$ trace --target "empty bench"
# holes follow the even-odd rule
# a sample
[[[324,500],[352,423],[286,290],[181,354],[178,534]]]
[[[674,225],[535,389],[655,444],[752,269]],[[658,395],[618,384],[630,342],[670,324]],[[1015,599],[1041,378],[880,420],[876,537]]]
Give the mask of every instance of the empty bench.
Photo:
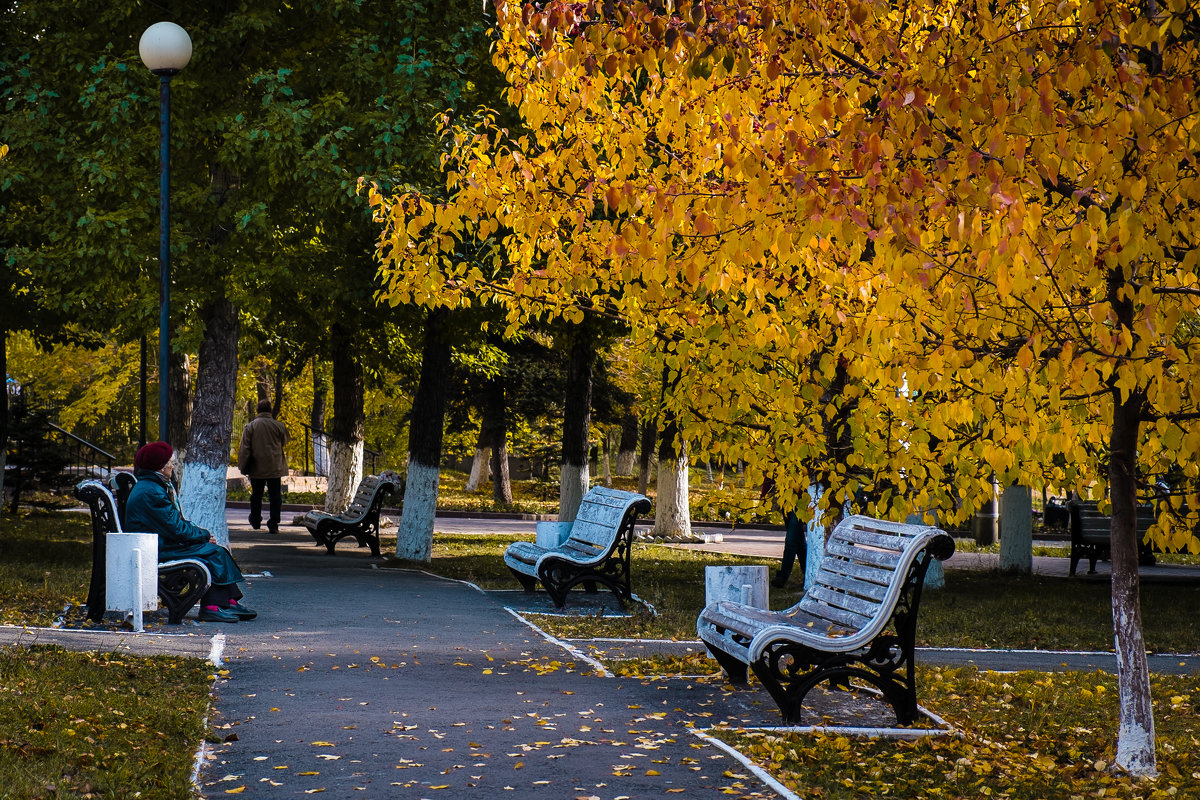
[[[319,545],[324,545],[329,553],[334,553],[336,543],[347,536],[354,536],[360,547],[369,546],[374,557],[381,556],[379,537],[379,517],[383,501],[399,488],[399,477],[393,472],[387,471],[375,476],[369,476],[362,479],[348,508],[340,514],[332,514],[319,510],[309,511],[300,518],[299,523],[304,525]]]
[[[92,571],[87,602],[87,617],[94,622],[99,622],[107,611],[106,574],[107,533],[124,533],[122,520],[124,501],[136,480],[130,473],[116,473],[114,480],[121,503],[104,483],[94,480],[82,481],[75,489],[76,497],[88,504],[91,514],[93,541]],[[199,601],[211,584],[211,575],[205,563],[196,559],[181,559],[158,563],[158,595],[168,612],[168,622],[173,625],[179,624],[191,608]]]
[[[611,589],[623,606],[632,598],[630,575],[634,525],[638,513],[647,513],[651,507],[649,499],[637,493],[595,487],[584,496],[567,538],[560,546],[545,549],[532,542],[515,542],[506,549],[504,561],[527,592],[533,592],[540,581],[558,608],[564,607],[568,591],[582,583],[587,591],[594,592],[597,584],[603,584]]]
[[[1111,561],[1111,516],[1100,514],[1096,501],[1076,501],[1069,504],[1071,541],[1069,568],[1069,575],[1074,578],[1079,560],[1087,559],[1089,563],[1088,575],[1096,574],[1096,561]],[[1140,566],[1154,566],[1157,560],[1151,545],[1146,539],[1147,533],[1155,521],[1153,508],[1147,506],[1137,506],[1136,531],[1138,547],[1138,562]]]
[[[890,522],[863,516],[849,516],[836,526],[829,539],[815,579],[795,606],[776,612],[728,601],[707,605],[697,620],[698,634],[733,683],[746,684],[748,666],[769,691],[787,724],[800,722],[802,701],[812,688],[825,681],[838,688],[850,688],[852,680],[864,681],[878,689],[892,707],[900,724],[912,724],[917,718],[914,663],[916,619],[924,577],[932,558],[944,560],[954,553],[954,539],[938,528]]]

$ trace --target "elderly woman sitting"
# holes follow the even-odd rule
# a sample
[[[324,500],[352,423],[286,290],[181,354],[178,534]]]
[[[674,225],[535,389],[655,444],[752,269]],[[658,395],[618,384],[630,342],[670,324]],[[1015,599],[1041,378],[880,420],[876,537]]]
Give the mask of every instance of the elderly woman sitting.
[[[135,473],[138,479],[126,502],[126,530],[157,533],[159,538],[159,560],[164,561],[194,557],[207,565],[212,577],[212,584],[200,601],[199,620],[214,622],[236,622],[256,617],[256,612],[238,602],[243,595],[237,584],[245,579],[228,550],[218,545],[210,532],[184,519],[170,478],[173,470],[173,450],[167,442],[147,443],[137,451],[134,460]]]

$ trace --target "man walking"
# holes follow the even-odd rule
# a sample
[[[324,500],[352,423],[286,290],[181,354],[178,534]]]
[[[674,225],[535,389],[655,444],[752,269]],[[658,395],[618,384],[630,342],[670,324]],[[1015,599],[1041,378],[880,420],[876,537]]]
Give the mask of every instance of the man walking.
[[[259,529],[262,519],[261,510],[263,490],[267,489],[269,497],[269,514],[266,527],[269,533],[277,534],[281,511],[281,478],[289,473],[284,452],[284,445],[288,438],[286,428],[274,418],[271,412],[271,401],[263,399],[257,405],[257,417],[244,427],[239,448],[238,460],[240,471],[251,480],[251,493],[249,521],[253,529]]]

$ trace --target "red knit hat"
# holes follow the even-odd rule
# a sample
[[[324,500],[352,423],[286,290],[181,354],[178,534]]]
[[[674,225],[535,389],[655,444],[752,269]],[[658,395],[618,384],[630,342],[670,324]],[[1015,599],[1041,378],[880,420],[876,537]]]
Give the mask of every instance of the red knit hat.
[[[173,448],[166,441],[150,442],[140,448],[135,455],[133,465],[137,469],[144,469],[152,471],[159,471],[166,465],[173,455]]]

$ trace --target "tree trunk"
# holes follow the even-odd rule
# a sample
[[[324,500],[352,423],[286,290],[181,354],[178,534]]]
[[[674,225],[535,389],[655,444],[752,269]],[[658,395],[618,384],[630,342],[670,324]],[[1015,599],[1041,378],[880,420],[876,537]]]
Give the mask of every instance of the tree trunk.
[[[284,370],[282,364],[276,364],[274,372],[274,396],[272,408],[272,415],[278,420],[284,399]]]
[[[595,355],[595,335],[587,319],[573,330],[568,363],[564,409],[562,446],[559,521],[574,521],[583,497],[590,487],[590,479],[588,459],[593,366]]]
[[[648,489],[654,448],[658,438],[657,419],[650,419],[643,423],[641,430],[641,438],[638,489],[638,493],[645,495]]]
[[[1032,574],[1032,495],[1030,487],[1010,486],[1003,493],[1001,499],[1000,522],[1001,531],[1000,542],[1000,568],[1024,575]]]
[[[396,556],[401,559],[428,563],[431,559],[432,541],[437,502],[447,382],[450,363],[451,347],[447,329],[447,311],[440,309],[429,313],[426,324],[425,339],[419,383],[413,401],[409,438],[409,459],[401,521],[398,529]]]
[[[1155,734],[1150,682],[1140,610],[1136,508],[1137,443],[1144,394],[1133,392],[1122,402],[1119,396],[1121,389],[1115,393],[1113,424],[1110,445],[1109,477],[1112,508],[1111,526],[1112,600],[1120,707],[1116,767],[1134,775],[1156,776]]]
[[[186,353],[172,352],[168,374],[168,400],[169,404],[168,425],[168,439],[173,448],[181,452],[181,456],[185,456],[190,434],[191,417],[193,412],[190,367],[190,356]]]
[[[622,419],[620,441],[616,460],[615,471],[618,476],[629,476],[633,474],[633,470],[636,463],[636,454],[638,438],[638,420],[634,414],[630,413],[625,415]]]
[[[476,492],[481,482],[488,479],[489,449],[487,444],[484,423],[480,430],[469,476],[465,486],[465,492]]]
[[[495,379],[487,382],[484,403],[484,423],[482,433],[486,432],[487,443],[491,450],[492,458],[493,500],[496,504],[511,505],[513,501],[507,446],[508,414],[505,386],[503,379]]]
[[[332,364],[333,400],[333,416],[328,437],[330,461],[326,495],[325,510],[330,513],[340,513],[348,507],[362,477],[364,428],[364,392],[362,367],[351,343],[354,336],[338,325],[334,325],[332,333],[334,346]]]
[[[311,441],[305,444],[310,447],[313,458],[312,471],[315,476],[327,477],[329,473],[329,463],[330,457],[327,437],[325,433],[326,402],[328,384],[318,367],[318,360],[314,357],[312,361],[313,399],[310,417],[310,431]]]
[[[669,416],[659,444],[659,461],[654,537],[676,540],[688,540],[692,538],[688,492],[688,465],[686,444],[682,440],[679,425]]]
[[[3,527],[4,517],[3,504],[4,492],[4,482],[7,452],[7,443],[9,419],[9,398],[7,386],[7,358],[6,354],[8,331],[6,326],[0,325],[0,374],[6,381],[2,399],[0,399],[0,528]]]
[[[602,461],[602,480],[605,487],[611,488],[613,484],[612,481],[612,474],[610,466],[610,449],[609,434],[607,430],[602,433],[601,439]]]
[[[269,401],[271,398],[271,390],[272,380],[270,366],[269,362],[263,357],[259,356],[255,361],[255,373],[256,403],[265,400]]]
[[[200,349],[195,401],[181,480],[180,502],[184,517],[213,534],[219,544],[228,548],[229,536],[225,515],[228,465],[233,423],[238,367],[239,322],[237,309],[223,295],[210,302],[205,311],[205,329]]]

